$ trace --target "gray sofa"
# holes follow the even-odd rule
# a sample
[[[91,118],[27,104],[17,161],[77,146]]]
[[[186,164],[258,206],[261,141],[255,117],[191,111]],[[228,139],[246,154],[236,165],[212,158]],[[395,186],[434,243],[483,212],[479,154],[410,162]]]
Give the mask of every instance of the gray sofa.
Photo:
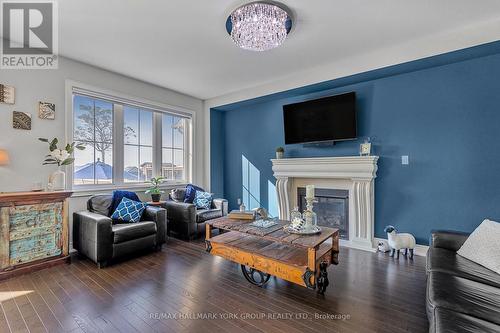
[[[456,253],[468,237],[468,234],[448,231],[433,231],[431,238],[431,244],[427,256],[427,285],[426,304],[430,332],[500,332],[500,275],[482,266],[460,256]]]
[[[228,202],[224,199],[213,199],[211,209],[197,209],[195,205],[191,203],[183,203],[185,195],[185,188],[179,188],[174,190],[170,194],[169,199],[163,206],[167,209],[168,215],[168,229],[169,235],[186,240],[191,240],[196,238],[205,233],[205,222],[209,220],[228,215]]]
[[[104,266],[112,259],[134,253],[141,250],[150,249],[155,249],[160,250],[162,245],[166,242],[167,226],[167,217],[166,210],[159,207],[149,206],[144,210],[140,222],[134,223],[113,223],[111,216],[112,195],[95,195],[88,200],[86,211],[75,212],[73,215],[73,247],[77,250],[79,254],[87,257],[94,261],[100,268]]]

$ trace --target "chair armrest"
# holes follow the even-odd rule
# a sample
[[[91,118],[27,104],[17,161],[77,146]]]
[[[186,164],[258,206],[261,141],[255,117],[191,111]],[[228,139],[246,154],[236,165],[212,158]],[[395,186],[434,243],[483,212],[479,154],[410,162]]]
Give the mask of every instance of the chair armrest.
[[[228,201],[225,199],[213,199],[212,204],[213,202],[213,207],[217,209],[221,209],[222,211],[223,216],[229,215],[228,214]]]
[[[141,220],[154,221],[157,227],[157,245],[160,245],[166,242],[167,224],[167,213],[166,209],[160,207],[154,206],[147,206],[142,215]]]
[[[82,211],[73,213],[73,246],[77,251],[95,261],[96,263],[105,261],[111,258],[113,253],[112,221],[109,217],[87,211]]]
[[[437,230],[431,232],[431,242],[430,240],[431,247],[438,248],[442,248],[454,251],[458,251],[463,244],[467,239],[469,237],[469,233],[454,231]]]
[[[182,237],[188,239],[192,238],[195,234],[197,229],[196,220],[196,206],[193,204],[181,202],[177,202],[169,200],[165,202],[164,206],[167,210],[168,228],[168,232]]]

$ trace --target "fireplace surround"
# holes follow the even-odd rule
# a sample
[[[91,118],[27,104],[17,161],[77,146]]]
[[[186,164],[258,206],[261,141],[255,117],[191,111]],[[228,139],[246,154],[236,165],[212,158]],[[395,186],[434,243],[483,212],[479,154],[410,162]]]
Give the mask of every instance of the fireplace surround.
[[[315,185],[316,191],[324,189],[348,191],[348,239],[341,239],[340,245],[371,251],[375,251],[374,236],[374,187],[377,169],[378,156],[356,156],[352,157],[331,157],[272,159],[274,177],[276,178],[276,187],[278,199],[279,217],[286,220],[290,219],[290,210],[299,205],[298,200],[298,189],[310,184]]]

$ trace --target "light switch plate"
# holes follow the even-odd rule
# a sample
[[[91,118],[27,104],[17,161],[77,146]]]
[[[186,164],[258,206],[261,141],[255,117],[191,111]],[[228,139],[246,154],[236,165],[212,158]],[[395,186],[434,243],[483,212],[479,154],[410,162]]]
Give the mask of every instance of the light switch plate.
[[[401,157],[401,164],[404,165],[409,165],[409,157],[408,155],[404,155],[402,156]]]

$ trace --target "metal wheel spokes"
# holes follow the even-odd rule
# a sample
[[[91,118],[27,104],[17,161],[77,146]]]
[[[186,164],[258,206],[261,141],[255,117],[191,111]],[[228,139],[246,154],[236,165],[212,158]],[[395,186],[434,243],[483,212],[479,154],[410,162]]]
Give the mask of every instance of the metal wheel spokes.
[[[269,280],[271,276],[271,275],[252,268],[245,265],[241,265],[241,269],[244,276],[249,282],[257,286],[262,286],[266,284]]]

